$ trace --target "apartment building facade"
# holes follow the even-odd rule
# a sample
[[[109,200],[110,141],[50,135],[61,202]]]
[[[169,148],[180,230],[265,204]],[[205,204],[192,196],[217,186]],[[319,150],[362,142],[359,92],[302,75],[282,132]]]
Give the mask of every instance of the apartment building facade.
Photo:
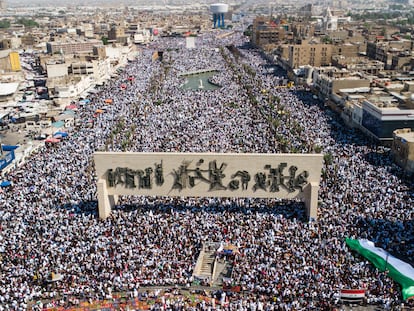
[[[57,53],[70,54],[83,53],[87,52],[92,53],[93,51],[93,47],[98,45],[102,45],[102,41],[95,39],[80,41],[74,41],[60,42],[56,41],[52,42],[47,42],[46,44],[47,52],[50,54],[59,54]]]

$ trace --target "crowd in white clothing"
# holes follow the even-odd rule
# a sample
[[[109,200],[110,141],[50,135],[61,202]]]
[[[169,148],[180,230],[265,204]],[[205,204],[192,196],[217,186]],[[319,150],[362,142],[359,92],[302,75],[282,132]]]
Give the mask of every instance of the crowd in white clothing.
[[[25,310],[30,301],[74,296],[83,299],[103,299],[115,291],[133,291],[149,285],[165,286],[190,285],[195,264],[203,243],[227,241],[239,247],[240,253],[234,260],[232,282],[241,286],[244,292],[230,294],[229,310],[330,310],[341,288],[366,288],[368,303],[391,306],[402,304],[400,286],[346,247],[345,237],[368,238],[387,250],[414,263],[414,200],[413,185],[390,159],[387,149],[374,143],[356,131],[345,128],[334,113],[312,98],[312,94],[293,88],[274,88],[285,78],[282,71],[269,72],[267,62],[258,51],[250,47],[244,38],[236,32],[222,40],[209,33],[198,35],[196,49],[186,49],[179,38],[165,38],[144,49],[138,58],[126,66],[118,78],[109,82],[88,98],[90,103],[79,106],[76,117],[82,124],[71,130],[68,137],[57,144],[47,145],[31,156],[24,165],[7,175],[13,186],[0,192],[0,310]],[[185,152],[250,152],[254,153],[313,152],[318,148],[328,155],[321,180],[319,221],[307,222],[302,202],[276,200],[250,199],[121,197],[119,205],[107,220],[97,218],[96,180],[92,158],[94,151]],[[219,73],[211,80],[223,87],[213,91],[180,89],[184,79],[180,73],[211,68],[213,63]],[[52,271],[64,278],[52,286],[45,281]],[[152,61],[153,50],[163,50],[163,60]],[[112,105],[105,104],[105,99],[112,99]],[[105,113],[95,113],[104,106]],[[202,306],[204,311],[212,306]]]

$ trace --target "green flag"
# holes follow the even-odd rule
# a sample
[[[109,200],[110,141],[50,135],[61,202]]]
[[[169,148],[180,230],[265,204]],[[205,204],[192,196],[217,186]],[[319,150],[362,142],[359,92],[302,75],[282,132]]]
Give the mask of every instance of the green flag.
[[[414,268],[409,264],[391,255],[381,248],[375,246],[374,242],[364,239],[358,239],[360,240],[346,238],[346,244],[352,249],[356,251],[371,262],[380,272],[388,271],[388,274],[391,278],[402,286],[402,295],[404,300],[414,296]]]

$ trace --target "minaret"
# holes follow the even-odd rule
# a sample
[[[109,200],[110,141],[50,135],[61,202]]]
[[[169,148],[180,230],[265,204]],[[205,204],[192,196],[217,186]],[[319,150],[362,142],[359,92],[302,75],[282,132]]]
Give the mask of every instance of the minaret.
[[[327,7],[326,12],[326,17],[329,22],[332,18],[332,14],[331,11],[329,7]]]
[[[337,29],[338,18],[335,16],[333,16],[329,7],[327,7],[325,19],[325,30],[328,31],[336,31]]]
[[[6,9],[6,4],[5,0],[0,0],[0,11],[2,11]]]

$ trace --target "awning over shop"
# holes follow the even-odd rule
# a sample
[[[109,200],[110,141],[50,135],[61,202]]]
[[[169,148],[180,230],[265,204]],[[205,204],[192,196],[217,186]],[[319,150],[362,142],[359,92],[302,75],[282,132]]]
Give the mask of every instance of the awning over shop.
[[[74,104],[72,104],[67,106],[66,105],[65,109],[70,110],[75,110],[79,108]]]
[[[221,243],[221,244],[218,250],[216,250],[220,253],[229,254],[238,254],[239,252],[239,251],[238,247],[232,244],[228,243]]]
[[[0,183],[0,187],[7,187],[11,186],[12,182],[11,184],[11,181],[5,180]]]
[[[59,131],[53,134],[55,135],[53,135],[56,139],[56,136],[65,137],[69,136],[68,135],[68,133],[66,132]]]
[[[63,113],[59,115],[55,117],[54,117],[57,123],[59,121],[65,122],[63,121],[67,120],[71,120],[75,118],[75,115],[73,114],[67,114]]]
[[[64,126],[65,122],[63,121],[59,121],[52,123],[52,126],[56,128],[60,128]]]
[[[72,110],[66,110],[62,112],[62,114],[71,115],[75,115],[75,112]]]
[[[57,143],[61,141],[57,138],[53,137],[52,137],[45,140],[46,143]]]

